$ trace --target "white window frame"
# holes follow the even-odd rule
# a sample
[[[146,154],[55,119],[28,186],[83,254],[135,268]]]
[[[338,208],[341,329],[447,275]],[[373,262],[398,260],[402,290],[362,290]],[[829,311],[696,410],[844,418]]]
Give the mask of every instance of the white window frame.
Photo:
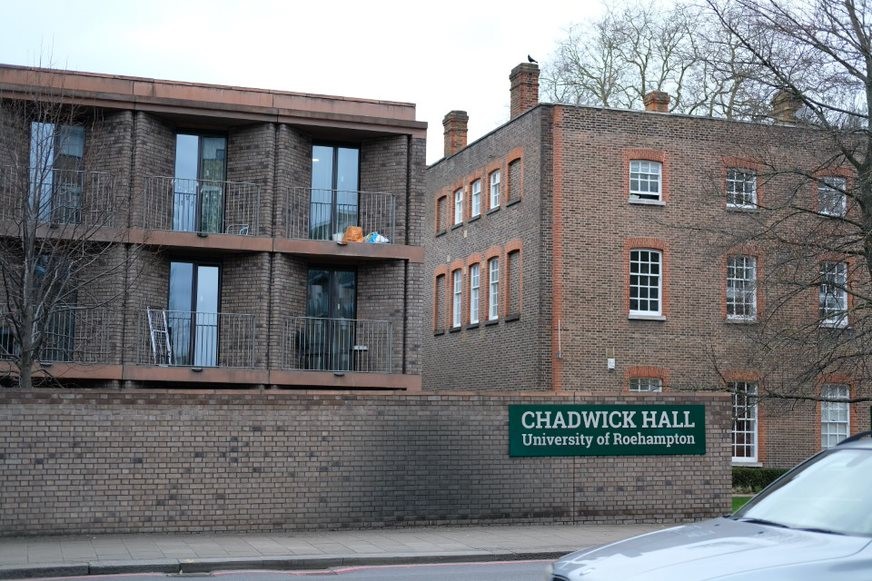
[[[846,194],[847,182],[846,178],[837,176],[829,176],[820,179],[818,183],[818,196],[819,210],[821,215],[833,217],[844,217],[847,212],[847,196]]]
[[[479,323],[479,308],[480,276],[480,266],[477,262],[469,267],[470,290],[469,307],[469,320],[470,324],[475,324]]]
[[[758,399],[759,393],[757,383],[751,382],[731,382],[728,386],[732,394],[732,411],[733,415],[732,430],[732,463],[757,463],[759,454],[759,434]],[[742,453],[737,454],[741,449]]]
[[[662,202],[662,163],[658,161],[648,160],[631,160],[629,170],[629,193],[630,201],[657,202]]]
[[[727,203],[727,208],[748,209],[757,209],[757,173],[752,169],[733,167],[727,169],[726,181]]]
[[[481,215],[481,179],[478,179],[471,183],[471,217],[475,217]]]
[[[846,262],[821,262],[820,267],[819,301],[820,327],[844,328],[848,326],[848,293],[847,289],[848,269]]]
[[[454,193],[454,223],[455,225],[463,223],[463,188],[458,188]]]
[[[823,449],[831,448],[850,435],[850,389],[848,385],[842,384],[824,384],[821,390],[821,444]],[[824,401],[824,399],[837,400],[845,401]]]
[[[488,319],[490,321],[499,319],[499,258],[493,258],[488,261],[488,272],[489,276],[488,280],[489,286]]]
[[[629,316],[642,318],[649,317],[661,317],[663,306],[662,286],[663,276],[663,254],[660,250],[645,248],[635,248],[630,250],[629,281]]]
[[[733,321],[755,321],[757,317],[757,260],[755,256],[737,255],[728,257],[727,269],[726,302],[727,319]]]
[[[453,291],[452,302],[452,327],[457,328],[461,326],[462,302],[462,271],[458,269],[453,271],[452,276]]]
[[[636,377],[630,378],[629,385],[629,391],[636,393],[657,393],[662,392],[662,379],[651,377]]]
[[[493,209],[500,206],[500,179],[501,181],[500,169],[494,171],[490,173],[489,182],[490,186],[489,191],[489,201],[490,205],[489,209]]]

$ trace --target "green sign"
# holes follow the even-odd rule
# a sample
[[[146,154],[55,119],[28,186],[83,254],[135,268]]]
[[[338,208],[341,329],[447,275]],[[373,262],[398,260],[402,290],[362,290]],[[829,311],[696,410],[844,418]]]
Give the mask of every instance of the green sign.
[[[535,456],[624,456],[647,455],[705,455],[705,406],[699,405],[617,405],[509,405],[509,454],[514,457]]]

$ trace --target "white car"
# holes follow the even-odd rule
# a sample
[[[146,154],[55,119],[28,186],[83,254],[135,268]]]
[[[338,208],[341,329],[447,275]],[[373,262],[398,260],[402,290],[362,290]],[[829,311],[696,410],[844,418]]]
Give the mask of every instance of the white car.
[[[872,580],[872,431],[845,440],[835,447],[817,454],[778,479],[733,515],[646,534],[597,548],[569,554],[553,564],[545,581],[635,581],[763,580],[822,581]]]

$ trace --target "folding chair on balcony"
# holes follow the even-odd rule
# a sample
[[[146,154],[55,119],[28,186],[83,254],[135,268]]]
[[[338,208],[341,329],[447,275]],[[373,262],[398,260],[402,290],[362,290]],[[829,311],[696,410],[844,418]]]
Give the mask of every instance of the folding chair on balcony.
[[[154,364],[165,366],[173,364],[171,340],[167,322],[166,310],[147,307],[147,316]]]

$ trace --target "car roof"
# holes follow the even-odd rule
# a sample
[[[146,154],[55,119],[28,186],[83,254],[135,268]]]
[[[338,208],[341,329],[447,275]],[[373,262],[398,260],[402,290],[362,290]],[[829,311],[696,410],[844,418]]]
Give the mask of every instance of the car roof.
[[[866,431],[854,435],[841,441],[837,446],[839,448],[853,448],[872,449],[872,431]]]

